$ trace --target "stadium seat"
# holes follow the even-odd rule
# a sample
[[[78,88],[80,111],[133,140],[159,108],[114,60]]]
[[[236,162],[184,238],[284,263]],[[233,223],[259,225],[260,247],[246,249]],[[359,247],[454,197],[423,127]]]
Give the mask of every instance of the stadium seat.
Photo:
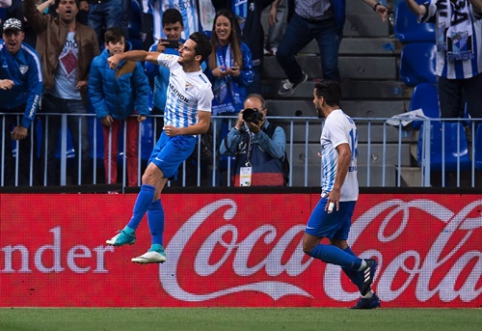
[[[479,124],[476,133],[475,137],[475,141],[473,145],[474,151],[475,168],[482,172],[482,124]]]
[[[411,12],[406,5],[405,1],[403,1],[398,4],[397,9],[395,13],[394,32],[396,37],[401,42],[405,44],[415,42],[435,42],[435,28],[433,23],[418,23],[417,19],[417,15]]]
[[[431,170],[438,171],[442,170],[442,164],[445,163],[445,171],[456,171],[458,162],[460,162],[460,170],[466,170],[471,168],[471,161],[469,157],[468,145],[466,136],[463,125],[458,122],[444,122],[444,124],[440,121],[431,121],[430,150],[430,166]],[[424,125],[422,124],[417,146],[417,155],[418,165],[421,166],[422,162],[423,130]],[[460,144],[458,147],[458,139]]]
[[[440,118],[440,111],[439,106],[437,86],[433,84],[429,83],[421,83],[414,88],[410,101],[409,112],[418,109],[422,109],[425,116],[432,118]],[[412,121],[412,129],[419,129],[423,121]]]
[[[434,43],[414,43],[405,45],[402,51],[401,56],[399,73],[400,79],[406,86],[415,86],[425,82],[435,84],[436,82],[435,66],[436,54],[436,47]]]

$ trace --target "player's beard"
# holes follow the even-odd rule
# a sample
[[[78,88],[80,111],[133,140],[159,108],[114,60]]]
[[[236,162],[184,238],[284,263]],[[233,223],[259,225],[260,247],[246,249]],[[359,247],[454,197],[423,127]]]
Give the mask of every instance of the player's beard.
[[[184,68],[189,68],[190,66],[195,61],[192,59],[187,59],[183,57],[181,57],[181,62],[178,63]]]
[[[320,109],[322,108],[316,107],[315,107],[317,114],[318,118],[324,118],[324,115],[322,110]]]

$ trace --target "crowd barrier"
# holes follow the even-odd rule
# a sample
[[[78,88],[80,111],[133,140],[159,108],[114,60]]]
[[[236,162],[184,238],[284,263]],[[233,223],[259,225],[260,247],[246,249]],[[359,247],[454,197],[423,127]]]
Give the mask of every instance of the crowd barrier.
[[[424,119],[410,118],[418,129],[399,121],[386,118],[354,118],[358,128],[358,176],[361,187],[428,187],[432,186],[449,187],[476,187],[482,185],[482,126],[478,126],[479,121],[467,119]],[[120,139],[118,163],[118,183],[106,183],[104,171],[103,156],[104,147],[101,122],[92,114],[82,116],[88,116],[91,148],[89,169],[82,169],[82,164],[75,156],[75,149],[80,150],[82,146],[74,146],[67,125],[69,116],[80,116],[68,114],[41,114],[37,115],[38,122],[30,128],[28,138],[34,147],[30,149],[31,160],[29,164],[28,187],[48,187],[47,179],[47,159],[42,151],[48,145],[44,134],[50,117],[59,115],[62,119],[57,154],[57,172],[55,185],[116,184],[118,189],[124,192],[127,187],[127,179],[125,141],[127,134],[126,128],[121,129],[120,136],[109,139]],[[317,154],[320,148],[319,139],[324,121],[314,117],[299,117],[273,116],[268,118],[270,122],[283,127],[287,138],[286,150],[290,166],[288,186],[295,187],[319,186],[322,163]],[[220,141],[213,137],[210,148],[212,152],[211,160],[205,160],[205,147],[200,138],[194,153],[179,169],[179,179],[168,182],[168,186],[232,186],[231,179],[234,167],[234,157],[219,156],[217,147]],[[138,145],[139,186],[141,176],[151,151],[156,142],[157,120],[158,116],[148,117],[146,122],[141,123]],[[235,124],[236,116],[218,116],[212,119],[225,119],[225,124],[220,131],[224,134]],[[0,158],[2,166],[0,174],[0,187],[5,185],[4,162],[5,156],[2,151]],[[19,161],[15,157],[15,186],[20,186],[19,175]],[[0,114],[0,125],[5,133],[5,114]],[[19,149],[18,140],[12,143],[14,157]],[[213,132],[217,132],[219,121],[213,120]],[[3,133],[1,139],[6,142]]]
[[[144,253],[150,247],[150,237],[146,220],[138,228],[136,245],[124,247],[106,246],[105,241],[123,227],[131,213],[135,195],[81,194],[0,194],[0,306],[5,307],[323,307],[350,307],[360,297],[357,289],[337,266],[326,264],[308,257],[302,251],[301,240],[309,214],[319,199],[319,189],[282,194],[274,192],[258,193],[246,188],[242,194],[231,192],[164,194],[162,198],[166,216],[164,242],[168,261],[161,265],[138,265],[130,262],[131,258]],[[417,194],[387,193],[382,194],[362,193],[356,207],[348,241],[355,253],[362,257],[375,257],[380,263],[373,287],[382,301],[382,307],[454,307],[479,308],[482,304],[482,227],[481,216],[482,202],[480,194],[428,194],[419,189]]]

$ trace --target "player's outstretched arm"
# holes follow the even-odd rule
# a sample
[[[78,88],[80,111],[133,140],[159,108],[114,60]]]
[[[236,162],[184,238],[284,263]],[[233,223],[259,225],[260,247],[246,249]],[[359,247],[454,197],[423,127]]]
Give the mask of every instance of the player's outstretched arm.
[[[158,52],[149,52],[142,50],[134,50],[130,51],[116,54],[108,58],[107,61],[111,69],[116,69],[120,62],[124,60],[130,61],[141,62],[145,62],[147,61],[158,65],[157,59],[160,53]]]

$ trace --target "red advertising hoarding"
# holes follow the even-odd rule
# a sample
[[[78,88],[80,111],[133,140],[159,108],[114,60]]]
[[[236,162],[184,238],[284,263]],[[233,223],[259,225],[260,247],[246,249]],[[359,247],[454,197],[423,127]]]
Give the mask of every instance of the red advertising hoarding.
[[[0,306],[71,307],[185,307],[212,306],[259,307],[345,307],[353,305],[360,295],[338,266],[325,264],[302,254],[301,241],[307,219],[319,198],[319,194],[165,194],[162,199],[166,216],[164,236],[167,262],[161,265],[138,265],[130,262],[131,258],[142,254],[150,247],[150,235],[145,218],[137,231],[137,242],[133,246],[113,248],[104,243],[125,225],[132,212],[135,195],[46,195],[0,195]],[[482,302],[482,199],[477,195],[444,195],[362,194],[356,207],[349,242],[354,252],[362,257],[375,257],[380,263],[373,287],[382,301],[382,307],[480,307]]]

